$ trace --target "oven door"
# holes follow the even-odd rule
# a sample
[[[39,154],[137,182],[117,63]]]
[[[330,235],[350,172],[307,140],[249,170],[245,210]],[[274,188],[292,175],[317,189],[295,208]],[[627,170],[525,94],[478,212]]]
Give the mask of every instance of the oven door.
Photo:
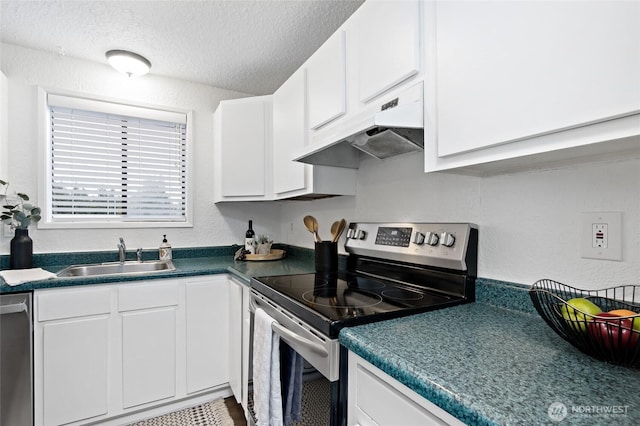
[[[250,309],[253,314],[257,308],[261,308],[275,321],[272,325],[272,330],[283,340],[326,378],[331,382],[338,381],[339,377],[340,346],[337,339],[332,339],[306,324],[261,294],[252,289],[250,293]]]

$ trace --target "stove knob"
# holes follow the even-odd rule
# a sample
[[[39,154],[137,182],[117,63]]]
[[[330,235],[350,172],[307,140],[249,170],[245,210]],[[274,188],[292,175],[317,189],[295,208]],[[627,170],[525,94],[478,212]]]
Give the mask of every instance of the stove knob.
[[[355,238],[357,239],[364,240],[366,237],[366,232],[362,230],[356,230],[355,234]]]
[[[416,232],[413,242],[418,245],[422,245],[424,243],[425,239],[425,234],[420,232]]]
[[[346,239],[350,239],[354,238],[354,233],[355,233],[353,228],[349,228],[347,231]]]
[[[452,234],[448,232],[443,232],[441,236],[441,244],[447,247],[451,247],[454,245],[455,241],[455,236]]]
[[[438,244],[439,238],[438,234],[433,232],[427,232],[426,234],[426,238],[425,242],[430,246],[435,246]]]

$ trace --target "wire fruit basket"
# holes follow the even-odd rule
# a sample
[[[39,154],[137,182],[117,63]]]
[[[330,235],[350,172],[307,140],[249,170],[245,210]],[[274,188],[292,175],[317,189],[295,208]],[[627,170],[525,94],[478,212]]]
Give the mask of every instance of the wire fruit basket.
[[[600,360],[629,367],[640,368],[640,286],[621,286],[598,290],[582,290],[548,279],[543,279],[534,283],[529,292],[532,301],[539,314],[554,331],[584,353]]]

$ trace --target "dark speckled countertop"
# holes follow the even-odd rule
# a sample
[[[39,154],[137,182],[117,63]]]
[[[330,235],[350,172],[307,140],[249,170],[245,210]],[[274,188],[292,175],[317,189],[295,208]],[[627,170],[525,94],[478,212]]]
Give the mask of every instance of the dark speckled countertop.
[[[0,277],[0,294],[30,291],[39,289],[112,283],[144,280],[176,278],[190,276],[230,273],[248,283],[251,277],[305,273],[314,272],[313,255],[313,250],[289,246],[277,245],[273,247],[285,249],[287,254],[286,258],[281,260],[261,261],[233,261],[234,247],[214,247],[194,249],[173,249],[174,257],[173,261],[176,271],[158,272],[136,275],[117,275],[86,277],[58,278],[21,284],[13,287],[8,285]],[[41,267],[55,274],[69,265],[107,262],[112,262],[115,254],[111,252],[95,252],[93,253],[71,253],[38,255],[34,255],[34,267]],[[148,254],[144,259],[153,260],[152,254]]]
[[[597,424],[640,425],[640,370],[616,366],[595,360],[577,350],[554,333],[534,311],[524,286],[503,285],[491,280],[477,280],[477,303],[469,304],[388,321],[343,329],[340,335],[341,343],[391,376],[466,423],[472,425],[529,425],[554,424],[548,414],[550,404],[559,403],[566,407],[567,416],[560,424]]]

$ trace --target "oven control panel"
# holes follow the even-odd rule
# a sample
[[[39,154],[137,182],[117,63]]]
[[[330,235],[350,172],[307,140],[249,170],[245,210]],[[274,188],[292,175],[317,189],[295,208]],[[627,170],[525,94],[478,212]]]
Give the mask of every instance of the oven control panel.
[[[356,255],[387,259],[459,270],[466,270],[465,260],[468,249],[477,250],[477,226],[469,223],[381,223],[361,222],[350,224],[346,236],[345,250]]]

